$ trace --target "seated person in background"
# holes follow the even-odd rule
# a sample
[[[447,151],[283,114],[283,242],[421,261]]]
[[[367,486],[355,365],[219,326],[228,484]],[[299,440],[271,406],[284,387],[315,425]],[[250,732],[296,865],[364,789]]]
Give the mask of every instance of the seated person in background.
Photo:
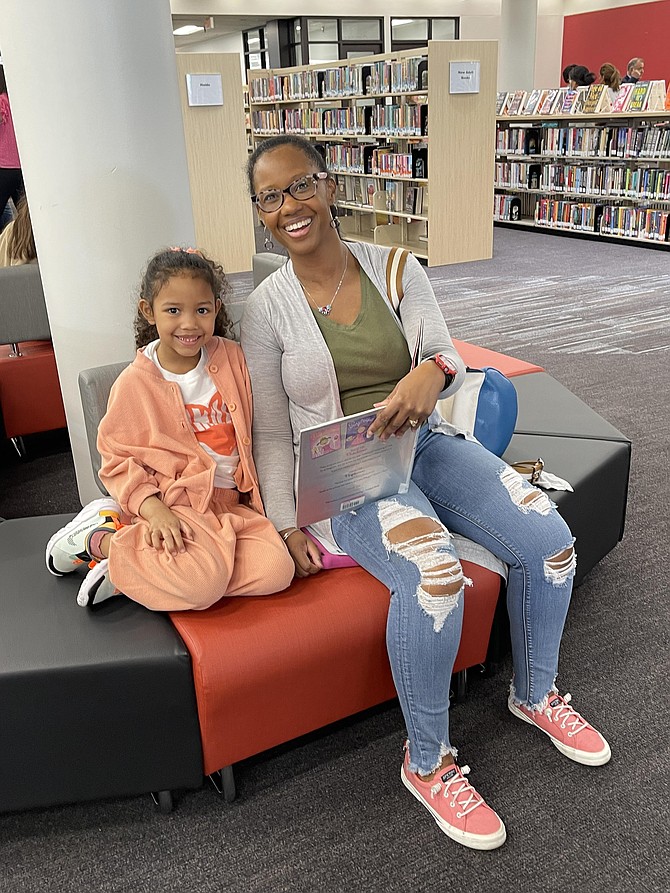
[[[562,77],[565,84],[569,84],[570,80],[570,74],[573,68],[575,67],[574,64],[569,64],[564,67],[562,74]]]
[[[617,68],[611,63],[602,63],[600,70],[601,82],[607,86],[610,100],[613,100],[618,92],[621,84],[621,75]]]
[[[16,218],[7,225],[0,235],[0,266],[4,267],[32,263],[36,262],[37,257],[30,215],[26,198],[24,194],[18,202]]]
[[[629,62],[627,66],[627,75],[622,79],[622,83],[636,83],[643,77],[645,64],[643,58],[639,57],[634,57]]]
[[[580,86],[589,86],[596,81],[596,75],[584,66],[576,65],[571,68],[569,79],[569,84],[572,90]]]

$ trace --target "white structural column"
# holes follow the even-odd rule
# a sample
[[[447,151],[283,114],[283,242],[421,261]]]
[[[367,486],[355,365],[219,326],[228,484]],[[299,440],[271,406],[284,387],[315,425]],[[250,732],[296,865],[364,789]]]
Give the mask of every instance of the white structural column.
[[[498,90],[532,90],[534,86],[537,21],[537,0],[501,0],[501,34]]]
[[[194,243],[194,228],[170,14],[169,0],[57,0],[2,0],[0,7],[0,43],[23,170],[82,503],[100,495],[92,474],[77,384],[79,370],[133,358],[132,326],[140,271],[155,250],[165,245]]]

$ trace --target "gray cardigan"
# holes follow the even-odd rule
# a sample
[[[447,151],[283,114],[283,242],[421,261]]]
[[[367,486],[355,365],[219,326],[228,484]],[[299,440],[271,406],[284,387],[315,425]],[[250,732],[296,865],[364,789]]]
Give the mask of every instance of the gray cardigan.
[[[286,264],[263,281],[248,298],[242,323],[241,341],[251,376],[254,406],[253,450],[265,508],[268,516],[279,530],[295,525],[294,470],[299,430],[343,416],[337,380],[331,356],[289,260]],[[458,373],[451,386],[440,394],[440,399],[453,394],[463,382],[465,366],[454,346],[426,273],[413,255],[408,257],[402,280],[404,296],[400,306],[400,320],[386,294],[386,262],[390,248],[360,243],[346,243],[349,249],[387,302],[390,312],[404,334],[412,355],[420,320],[424,320],[423,358],[443,353]],[[430,421],[431,427],[450,433],[455,431],[434,413]]]

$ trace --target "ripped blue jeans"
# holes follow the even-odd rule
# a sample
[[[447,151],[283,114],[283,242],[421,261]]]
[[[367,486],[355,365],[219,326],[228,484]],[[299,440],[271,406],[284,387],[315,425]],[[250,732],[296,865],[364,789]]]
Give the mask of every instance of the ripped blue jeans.
[[[487,449],[466,439],[430,432],[425,426],[419,434],[412,484],[408,493],[372,503],[332,519],[333,534],[338,545],[391,590],[387,628],[387,647],[393,676],[410,741],[410,769],[427,774],[438,767],[443,756],[456,752],[449,739],[449,695],[450,679],[460,640],[466,585],[449,530],[481,544],[509,566],[507,593],[514,671],[514,694],[516,702],[536,708],[552,689],[557,672],[559,648],[570,598],[575,566],[572,534],[546,494],[532,486]]]

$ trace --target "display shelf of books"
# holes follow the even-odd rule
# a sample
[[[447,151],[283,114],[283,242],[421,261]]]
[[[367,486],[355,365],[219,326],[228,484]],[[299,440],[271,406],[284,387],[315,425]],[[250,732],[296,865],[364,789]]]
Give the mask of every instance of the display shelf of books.
[[[666,93],[664,81],[654,81],[623,85],[617,94],[612,94],[601,84],[572,91],[567,88],[498,94],[497,107],[494,220],[501,223],[549,229],[556,232],[635,241],[653,247],[670,248],[670,90]]]
[[[492,254],[493,137],[497,44],[493,41],[432,41],[424,48],[301,67],[248,72],[252,142],[280,133],[297,133],[317,142],[337,183],[336,201],[344,239],[407,247],[430,266],[489,258]],[[450,93],[450,63],[479,62],[479,91]]]

